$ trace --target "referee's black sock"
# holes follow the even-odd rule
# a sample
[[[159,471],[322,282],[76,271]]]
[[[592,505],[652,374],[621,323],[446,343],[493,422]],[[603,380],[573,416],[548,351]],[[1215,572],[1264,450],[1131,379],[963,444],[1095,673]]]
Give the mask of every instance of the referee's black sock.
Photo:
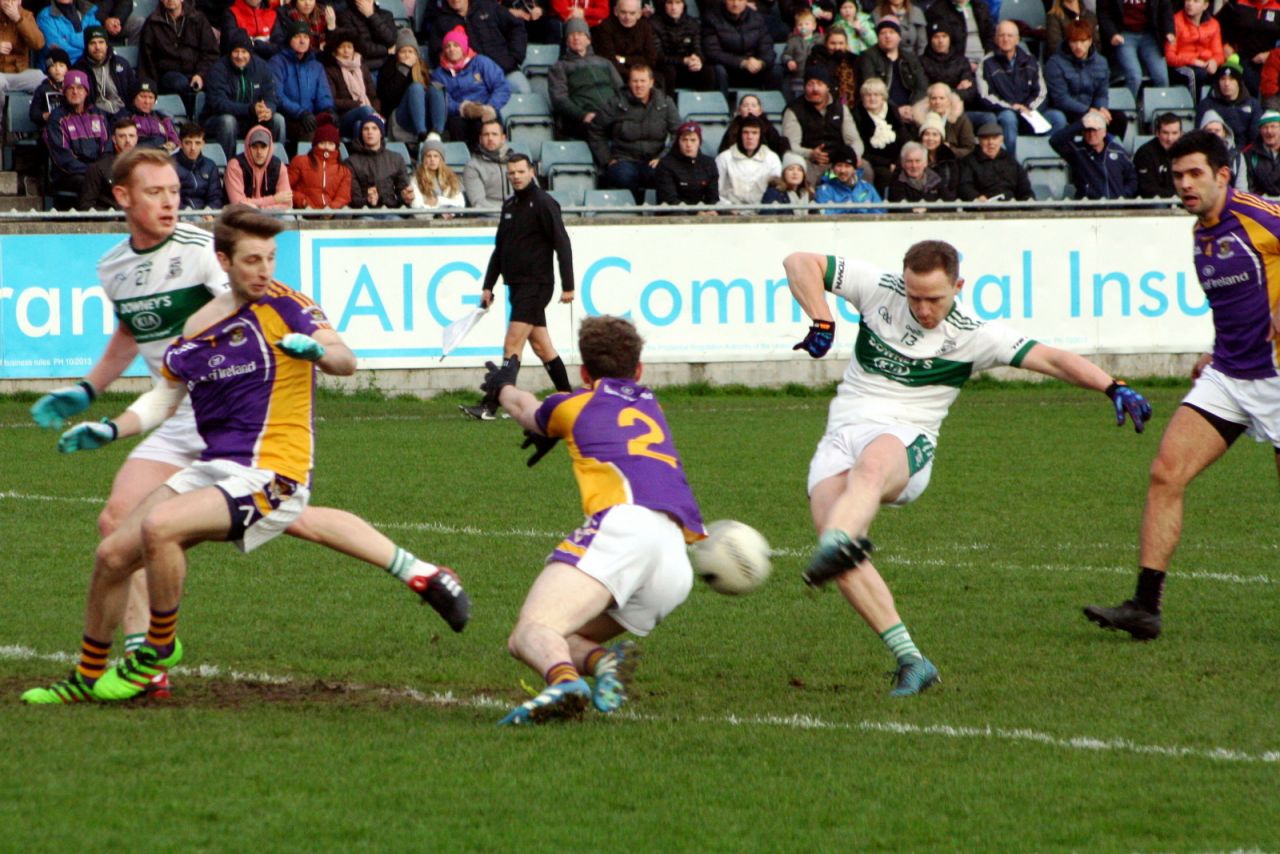
[[[561,358],[558,356],[552,360],[542,363],[557,391],[562,392],[572,392],[572,387],[568,377],[567,370]]]
[[[1141,567],[1134,599],[1139,606],[1153,614],[1161,613],[1162,596],[1166,577],[1166,572],[1145,567]]]

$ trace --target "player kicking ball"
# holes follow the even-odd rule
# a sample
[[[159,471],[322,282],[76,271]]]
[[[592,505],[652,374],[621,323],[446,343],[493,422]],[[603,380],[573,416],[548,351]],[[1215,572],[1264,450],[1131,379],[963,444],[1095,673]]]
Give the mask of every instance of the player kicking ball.
[[[1139,572],[1134,597],[1114,607],[1091,605],[1084,607],[1085,617],[1103,628],[1124,631],[1136,640],[1154,640],[1161,632],[1161,607],[1166,574],[1181,536],[1185,492],[1192,480],[1227,452],[1242,433],[1273,446],[1280,464],[1280,206],[1257,196],[1231,189],[1231,156],[1223,140],[1210,133],[1197,130],[1182,137],[1169,148],[1174,188],[1184,209],[1198,218],[1193,231],[1193,252],[1198,277],[1212,311],[1215,334],[1212,353],[1201,356],[1192,370],[1193,385],[1168,423],[1152,466],[1141,526]]]
[[[832,346],[835,322],[825,292],[844,298],[862,318],[852,356],[829,410],[827,426],[809,467],[808,488],[812,517],[821,539],[802,578],[816,588],[834,580],[847,600],[898,660],[890,695],[899,697],[919,694],[940,681],[938,669],[918,649],[899,614],[888,586],[873,564],[869,528],[881,505],[904,506],[918,498],[928,485],[940,427],[962,386],[975,371],[1008,364],[1108,394],[1119,426],[1129,417],[1139,433],[1152,413],[1147,400],[1084,358],[1028,339],[1004,324],[978,322],[956,298],[963,287],[956,248],[942,241],[921,241],[908,249],[901,274],[890,273],[865,262],[804,252],[789,255],[784,263],[792,293],[813,323],[805,339],[795,346],[820,359]]]
[[[642,340],[632,324],[614,316],[588,317],[580,326],[581,377],[585,387],[572,392],[552,394],[543,402],[514,385],[514,370],[490,364],[483,389],[525,429],[536,451],[528,464],[535,464],[559,439],[565,439],[582,496],[585,524],[557,545],[529,592],[507,644],[510,653],[545,678],[547,688],[503,717],[499,725],[534,723],[580,716],[590,704],[603,713],[617,710],[626,699],[624,673],[634,662],[634,645],[601,646],[624,632],[645,636],[688,597],[693,577],[685,544],[704,538],[706,531],[662,411],[653,392],[640,384]],[[582,674],[592,675],[595,687],[589,686]]]
[[[162,379],[114,421],[78,424],[60,436],[59,449],[65,452],[97,448],[116,439],[145,432],[167,421],[189,392],[196,426],[205,446],[199,460],[178,471],[142,501],[98,547],[89,594],[79,664],[67,680],[23,693],[24,702],[41,704],[132,699],[183,659],[183,649],[176,632],[188,548],[205,541],[231,541],[247,553],[284,532],[307,506],[313,458],[314,370],[349,376],[356,368],[355,356],[329,324],[321,309],[300,293],[274,280],[275,238],[283,224],[246,206],[226,208],[214,227],[214,250],[231,286],[190,315],[181,328],[182,335],[163,352]],[[106,670],[111,641],[124,613],[131,575],[140,564],[145,567],[150,616],[145,642],[110,671]],[[470,605],[459,585],[457,605],[467,611]]]

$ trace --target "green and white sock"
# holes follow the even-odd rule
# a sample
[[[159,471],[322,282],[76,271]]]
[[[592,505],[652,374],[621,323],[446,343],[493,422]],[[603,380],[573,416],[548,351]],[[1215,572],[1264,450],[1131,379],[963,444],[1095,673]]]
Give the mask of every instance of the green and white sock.
[[[880,634],[881,638],[895,657],[899,665],[905,664],[914,659],[922,659],[923,657],[913,641],[907,629],[903,623],[898,623]]]
[[[145,643],[146,635],[145,631],[134,634],[125,634],[125,651],[126,655],[134,652]]]
[[[403,582],[407,583],[417,575],[432,574],[430,570],[435,569],[429,564],[423,564],[419,568],[420,561],[411,553],[397,546],[392,562],[385,570]]]

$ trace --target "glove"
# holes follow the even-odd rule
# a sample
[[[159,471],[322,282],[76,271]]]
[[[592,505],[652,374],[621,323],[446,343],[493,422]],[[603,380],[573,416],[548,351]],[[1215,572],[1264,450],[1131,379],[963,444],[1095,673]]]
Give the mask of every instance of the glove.
[[[291,357],[314,362],[324,357],[325,349],[320,343],[308,335],[294,332],[285,336],[278,344],[281,350]]]
[[[88,382],[82,381],[75,385],[57,389],[41,397],[31,408],[31,414],[36,423],[43,428],[60,428],[64,425],[66,417],[83,412],[92,402],[96,396],[94,389]]]
[[[86,422],[78,424],[63,433],[58,440],[58,451],[62,453],[73,453],[80,450],[90,450],[97,449],[112,442],[117,438],[118,430],[115,423],[104,417],[101,422]]]
[[[521,446],[522,450],[532,447],[535,452],[527,459],[527,467],[533,467],[558,444],[559,439],[538,434],[525,429],[524,433],[525,439]]]
[[[1112,401],[1114,405],[1117,426],[1123,426],[1127,414],[1132,421],[1137,433],[1142,433],[1145,427],[1145,423],[1151,418],[1152,409],[1149,403],[1141,394],[1127,386],[1123,381],[1113,381],[1105,392]]]
[[[309,112],[304,112],[297,117],[296,122],[303,137],[310,136],[316,129],[318,124],[315,116]]]
[[[805,350],[813,359],[822,358],[830,349],[833,342],[835,325],[834,321],[815,320],[810,327],[804,339],[793,347],[793,350]]]
[[[486,372],[480,388],[485,394],[485,400],[497,408],[499,396],[503,387],[516,384],[517,377],[521,364],[518,357],[512,356],[504,361],[501,367],[490,361],[485,362]]]

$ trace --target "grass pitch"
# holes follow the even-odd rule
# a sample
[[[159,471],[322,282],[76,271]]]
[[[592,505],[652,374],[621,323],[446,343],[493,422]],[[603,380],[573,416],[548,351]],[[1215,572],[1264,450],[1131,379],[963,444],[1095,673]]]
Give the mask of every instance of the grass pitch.
[[[527,588],[554,542],[581,520],[564,450],[527,470],[512,422],[477,424],[457,416],[456,401],[323,397],[314,501],[359,512],[417,555],[456,567],[476,602],[472,626],[457,636],[387,574],[286,537],[246,557],[215,543],[194,550],[179,628],[189,653],[171,702],[24,709],[19,691],[63,675],[76,650],[98,508],[129,445],[59,457],[52,436],[28,425],[30,397],[0,401],[0,561],[0,849],[342,850],[347,849],[474,851],[1227,850],[1280,848],[1280,743],[1275,718],[1280,640],[1279,504],[1273,452],[1246,439],[1191,487],[1184,537],[1166,592],[1165,637],[1144,645],[1085,623],[1080,605],[1117,602],[1131,594],[1146,470],[1182,388],[1151,388],[1157,418],[1144,436],[1113,427],[1105,398],[1056,385],[1027,388],[980,384],[964,393],[944,428],[931,487],[911,508],[883,511],[872,532],[879,565],[915,638],[943,672],[942,686],[907,701],[888,698],[890,655],[835,592],[808,593],[798,579],[813,538],[803,489],[808,458],[825,422],[826,395],[663,393],[667,413],[706,519],[737,517],[762,530],[777,550],[772,580],[752,597],[724,598],[703,587],[648,639],[625,712],[569,725],[501,731],[494,724],[536,678],[505,655],[505,638]],[[119,397],[96,405],[94,416],[118,411]]]

